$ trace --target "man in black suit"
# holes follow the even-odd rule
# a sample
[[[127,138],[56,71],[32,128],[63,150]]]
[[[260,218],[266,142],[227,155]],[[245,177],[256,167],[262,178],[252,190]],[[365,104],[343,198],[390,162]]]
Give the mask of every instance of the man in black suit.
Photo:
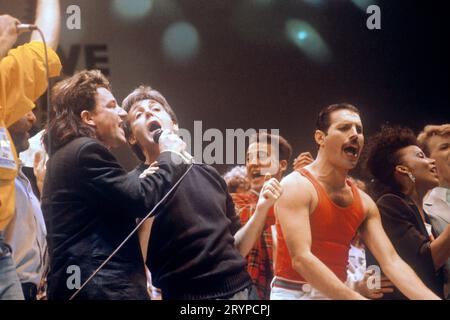
[[[136,218],[145,216],[181,176],[187,168],[176,154],[185,148],[184,142],[174,134],[164,133],[159,137],[161,154],[158,158],[159,170],[148,177],[133,179],[123,170],[109,150],[125,142],[125,136],[121,124],[126,113],[117,103],[111,92],[108,80],[97,70],[80,72],[56,85],[53,91],[53,112],[44,136],[46,150],[50,156],[43,188],[42,206],[47,226],[50,261],[50,271],[48,275],[48,299],[69,299],[79,287],[102,263],[136,226]],[[126,243],[76,296],[81,299],[148,299],[144,266],[137,235],[134,234]]]

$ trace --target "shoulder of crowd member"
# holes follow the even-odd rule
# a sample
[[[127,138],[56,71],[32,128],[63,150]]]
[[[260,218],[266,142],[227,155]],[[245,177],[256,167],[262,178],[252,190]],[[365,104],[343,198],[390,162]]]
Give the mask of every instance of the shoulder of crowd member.
[[[282,178],[281,182],[280,182],[283,188],[283,194],[286,192],[292,192],[305,194],[305,190],[307,194],[308,193],[314,188],[311,182],[304,176],[299,172],[298,171],[294,171]],[[303,189],[296,189],[300,187]]]
[[[380,197],[376,203],[381,215],[397,216],[398,217],[405,218],[408,220],[412,217],[410,213],[411,209],[409,204],[406,202],[407,201],[398,195],[389,193],[384,195]]]
[[[219,173],[215,168],[210,165],[202,163],[198,163],[200,164],[196,164],[205,170],[216,176],[220,177],[222,179],[219,179],[224,181]]]
[[[214,178],[217,183],[219,183],[225,192],[229,193],[227,185],[224,179],[223,178],[215,168],[207,164],[200,163],[202,164],[194,164],[194,166],[198,166],[199,167],[203,170],[207,172],[208,174]]]
[[[68,147],[76,150],[77,159],[82,159],[87,161],[105,157],[108,158],[114,158],[113,154],[110,152],[106,146],[96,139],[87,137],[81,137],[75,139],[68,143],[73,145]]]
[[[289,206],[306,205],[310,206],[313,195],[315,191],[314,187],[311,182],[297,171],[293,171],[281,180],[281,185],[283,189],[283,192],[279,199],[277,203],[281,203],[285,202]]]
[[[357,187],[356,189],[359,193],[361,200],[365,216],[367,217],[370,214],[374,214],[376,211],[377,213],[377,206],[375,202],[372,198],[372,197],[367,194],[366,192],[361,189]]]
[[[68,170],[68,167],[75,174],[81,174],[77,169],[81,169],[83,171],[96,168],[102,168],[109,167],[116,162],[114,157],[102,143],[96,139],[85,137],[79,137],[72,140],[55,151],[48,161],[53,165],[50,166],[52,172],[61,172],[61,170]]]

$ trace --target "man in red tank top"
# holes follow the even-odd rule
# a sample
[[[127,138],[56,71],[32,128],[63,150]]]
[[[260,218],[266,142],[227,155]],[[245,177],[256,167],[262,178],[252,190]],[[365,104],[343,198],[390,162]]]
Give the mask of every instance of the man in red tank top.
[[[301,170],[292,172],[282,180],[283,194],[275,205],[277,224],[278,244],[274,279],[272,285],[271,299],[365,299],[360,294],[345,285],[349,246],[358,229],[366,245],[379,261],[383,271],[399,290],[411,299],[439,299],[421,281],[414,272],[398,255],[383,230],[378,210],[373,200],[348,180],[348,172],[356,166],[364,143],[363,129],[358,109],[348,104],[335,104],[320,111],[314,136],[319,149],[316,160]]]

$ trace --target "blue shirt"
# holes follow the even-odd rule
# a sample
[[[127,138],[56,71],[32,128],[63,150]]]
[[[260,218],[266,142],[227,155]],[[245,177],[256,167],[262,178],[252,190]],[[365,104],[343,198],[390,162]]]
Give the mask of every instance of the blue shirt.
[[[22,171],[21,166],[19,166],[18,174],[15,180],[16,195],[15,202],[15,213],[5,230],[5,242],[11,246],[17,273],[21,283],[35,283],[38,287],[44,274],[46,268],[47,256],[46,229],[44,220],[39,201],[33,192],[29,181]]]

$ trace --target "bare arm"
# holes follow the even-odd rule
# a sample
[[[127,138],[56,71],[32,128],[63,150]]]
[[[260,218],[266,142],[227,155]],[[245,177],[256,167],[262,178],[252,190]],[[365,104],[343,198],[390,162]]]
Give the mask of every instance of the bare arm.
[[[59,42],[60,24],[60,5],[59,0],[38,0],[37,3],[36,15],[36,19],[35,23],[41,30],[45,38],[47,45],[53,49],[57,48]],[[42,41],[42,40],[38,31],[34,31],[31,35],[31,41]]]
[[[266,222],[268,212],[275,202],[281,195],[282,191],[280,183],[274,178],[272,178],[265,183],[263,187],[254,213],[249,220],[235,235],[235,246],[243,257],[247,256],[250,251],[254,246],[259,237],[260,237]]]
[[[450,256],[450,223],[439,236],[433,241],[430,244],[431,253],[435,268],[437,270],[442,267]]]
[[[292,261],[292,265],[294,269],[305,278],[307,282],[328,297],[332,299],[365,299],[361,295],[351,289],[347,286],[321,261],[311,252],[311,245],[310,212],[314,189],[298,173],[294,172],[285,178],[281,183],[284,191],[276,205],[275,211],[283,233]]]
[[[402,293],[410,299],[425,299],[429,300],[440,299],[431,290],[426,287],[410,266],[403,261],[398,255],[382,227],[380,215],[376,205],[370,197],[361,192],[364,202],[366,214],[366,219],[361,227],[361,235],[365,243],[380,264],[383,271],[386,275]]]
[[[16,25],[20,22],[17,19],[8,15],[0,15],[0,59],[4,57],[17,40],[18,35]]]

